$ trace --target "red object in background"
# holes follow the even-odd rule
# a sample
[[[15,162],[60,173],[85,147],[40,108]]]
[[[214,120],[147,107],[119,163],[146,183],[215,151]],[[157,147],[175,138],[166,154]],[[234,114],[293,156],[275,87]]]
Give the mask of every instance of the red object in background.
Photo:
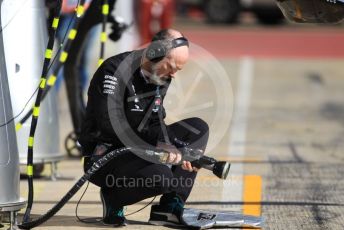
[[[150,42],[154,34],[162,29],[170,28],[172,24],[175,10],[174,0],[140,0],[139,7],[138,19],[139,25],[139,31],[141,39],[141,44],[145,44]]]
[[[249,30],[244,28],[240,29],[226,27],[222,29],[189,29],[183,32],[192,43],[202,47],[218,58],[235,58],[243,56],[252,56],[256,58],[344,58],[344,34],[341,29],[333,28],[323,28],[319,27],[315,28],[260,28]]]

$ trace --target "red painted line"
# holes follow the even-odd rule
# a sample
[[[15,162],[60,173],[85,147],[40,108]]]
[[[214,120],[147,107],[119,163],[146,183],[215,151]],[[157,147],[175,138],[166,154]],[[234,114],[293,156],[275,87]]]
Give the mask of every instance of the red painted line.
[[[307,30],[293,29],[285,30],[277,29],[266,29],[247,31],[249,30],[193,30],[185,31],[185,35],[191,42],[201,46],[216,57],[220,58],[237,57],[247,55],[260,58],[269,58],[273,57],[278,58],[344,58],[344,30],[339,29],[325,30]]]

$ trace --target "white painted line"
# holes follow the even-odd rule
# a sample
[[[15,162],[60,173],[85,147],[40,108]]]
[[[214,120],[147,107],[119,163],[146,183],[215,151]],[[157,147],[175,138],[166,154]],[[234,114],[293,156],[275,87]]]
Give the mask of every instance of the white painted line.
[[[243,57],[240,61],[240,65],[237,88],[235,96],[235,104],[233,118],[230,129],[230,134],[229,149],[228,153],[229,157],[235,156],[236,157],[244,157],[245,153],[246,131],[250,104],[252,83],[254,75],[254,63],[253,58],[249,57]],[[223,186],[222,197],[222,201],[243,201],[243,167],[242,163],[236,163],[231,165],[230,174],[242,177],[239,183],[226,183],[224,180]]]
[[[230,131],[229,156],[239,156],[243,157],[245,154],[245,145],[243,144],[246,140],[246,130],[250,104],[252,83],[254,74],[253,71],[253,59],[249,57],[243,57],[240,64],[239,76],[238,83],[237,91],[235,98],[235,104],[233,118],[232,123]]]

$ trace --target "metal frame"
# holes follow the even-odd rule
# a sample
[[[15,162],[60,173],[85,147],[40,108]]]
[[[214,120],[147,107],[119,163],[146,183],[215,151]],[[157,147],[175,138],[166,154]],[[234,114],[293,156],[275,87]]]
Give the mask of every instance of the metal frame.
[[[8,123],[0,128],[0,146],[1,150],[0,161],[0,173],[1,177],[0,184],[0,212],[10,212],[10,229],[15,229],[17,222],[17,212],[25,206],[26,202],[24,199],[19,197],[19,161],[17,144],[14,125],[13,121],[9,122],[13,115],[7,75],[6,64],[4,53],[3,30],[1,30],[0,35],[0,111],[4,111],[0,115],[0,121],[1,125],[8,122]],[[2,10],[2,0],[0,0],[0,24],[2,29],[1,8]]]

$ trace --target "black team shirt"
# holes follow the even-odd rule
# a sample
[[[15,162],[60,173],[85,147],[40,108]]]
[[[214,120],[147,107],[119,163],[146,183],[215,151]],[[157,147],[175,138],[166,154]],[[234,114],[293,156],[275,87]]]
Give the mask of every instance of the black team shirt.
[[[116,148],[125,147],[135,147],[132,145],[137,145],[142,147],[142,143],[152,146],[156,146],[157,142],[164,140],[163,130],[162,126],[166,127],[169,138],[173,140],[174,134],[166,126],[164,122],[160,123],[159,114],[156,110],[155,104],[157,92],[161,95],[160,106],[162,117],[165,118],[166,114],[163,105],[163,100],[165,96],[171,80],[169,79],[165,85],[158,87],[157,85],[149,83],[145,78],[140,67],[143,53],[143,50],[134,50],[136,51],[127,52],[116,55],[105,60],[95,73],[90,83],[88,91],[88,99],[85,118],[83,122],[81,132],[79,136],[79,141],[83,149],[83,155],[87,156],[91,155],[96,145],[100,143],[107,143],[112,145]],[[146,122],[141,123],[147,113],[151,115],[146,117]]]

